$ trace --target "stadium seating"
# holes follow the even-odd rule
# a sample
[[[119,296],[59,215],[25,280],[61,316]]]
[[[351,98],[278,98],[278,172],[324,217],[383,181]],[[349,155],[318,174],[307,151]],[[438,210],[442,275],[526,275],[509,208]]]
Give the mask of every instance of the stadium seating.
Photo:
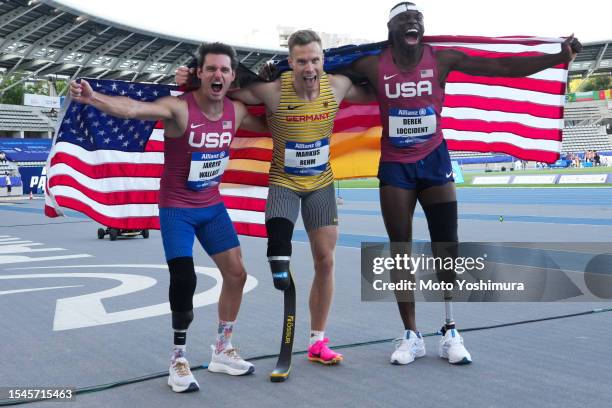
[[[46,135],[47,132],[53,131],[56,121],[51,118],[42,112],[40,108],[16,105],[0,104],[0,131],[19,132],[19,131],[32,132],[40,132]]]
[[[569,127],[591,125],[595,125],[600,124],[600,121],[605,118],[612,118],[612,111],[609,111],[606,100],[592,100],[594,101],[573,102],[564,104],[564,113],[565,127]]]
[[[576,127],[568,127],[563,130],[563,136],[562,153],[581,153],[587,150],[592,150],[605,151],[612,150],[612,146],[610,142],[610,136],[606,134],[605,129],[601,126],[580,126]]]
[[[564,118],[567,122],[567,120],[579,121],[583,121],[591,117],[598,117],[600,112],[599,107],[592,104],[585,104],[585,106],[575,106],[579,104],[574,104],[570,106],[566,105],[564,113]]]

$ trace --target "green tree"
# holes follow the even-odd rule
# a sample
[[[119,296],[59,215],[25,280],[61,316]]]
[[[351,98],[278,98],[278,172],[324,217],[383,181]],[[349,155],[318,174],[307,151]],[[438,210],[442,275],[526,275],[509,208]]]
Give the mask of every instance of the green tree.
[[[0,102],[6,104],[10,104],[21,105],[23,102],[24,87],[23,82],[7,90],[0,95]],[[20,80],[21,76],[16,74],[7,77],[4,75],[0,77],[2,80],[0,85],[0,89],[4,89],[17,82]]]
[[[66,80],[55,80],[54,83],[56,88],[57,94],[58,95],[64,95],[64,91],[68,86],[68,81]]]
[[[611,76],[599,75],[601,76],[595,76],[588,79],[581,87],[581,91],[586,91],[584,92],[593,91],[604,90],[612,88]]]
[[[7,90],[0,95],[0,103],[22,105],[25,93],[49,96],[50,94],[50,89],[49,82],[45,80],[33,79],[28,79],[23,82],[16,85]],[[23,79],[26,74],[22,73],[14,73],[9,76],[4,75],[0,75],[0,89],[5,89]],[[65,81],[57,81],[55,85],[62,84],[62,89],[67,86]]]
[[[26,82],[24,89],[25,93],[49,96],[49,86],[47,81],[39,80],[33,82]]]

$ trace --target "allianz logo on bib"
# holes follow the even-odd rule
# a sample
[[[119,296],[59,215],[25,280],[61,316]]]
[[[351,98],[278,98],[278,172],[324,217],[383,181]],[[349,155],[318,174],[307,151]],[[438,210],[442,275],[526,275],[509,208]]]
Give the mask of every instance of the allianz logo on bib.
[[[229,146],[231,144],[232,136],[231,132],[223,132],[220,134],[216,132],[206,133],[199,133],[191,131],[189,138],[189,145],[196,148],[199,148],[203,146],[207,148],[213,148]],[[196,135],[200,135],[199,136],[199,140],[195,140],[198,138]]]
[[[426,95],[432,95],[432,83],[429,81],[419,81],[418,83],[412,82],[396,83],[392,85],[385,83],[385,93],[387,97],[391,99],[395,99],[401,97],[412,97]],[[390,88],[396,88],[393,90]]]

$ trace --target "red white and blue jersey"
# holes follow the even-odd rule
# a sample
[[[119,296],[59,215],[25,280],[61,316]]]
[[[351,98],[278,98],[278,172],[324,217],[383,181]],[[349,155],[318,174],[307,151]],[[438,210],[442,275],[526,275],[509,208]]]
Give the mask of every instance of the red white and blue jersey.
[[[378,99],[380,106],[380,116],[383,129],[381,141],[381,162],[413,163],[425,157],[441,144],[443,138],[441,128],[441,114],[444,97],[444,89],[438,80],[438,67],[433,48],[428,45],[424,45],[423,54],[420,62],[411,71],[400,71],[394,62],[391,49],[387,47],[379,56],[378,79]]]
[[[233,103],[226,97],[223,102],[223,115],[219,120],[213,121],[206,118],[200,109],[192,93],[187,93],[181,96],[188,104],[188,123],[182,136],[177,138],[165,138],[164,147],[164,169],[160,183],[159,208],[173,207],[178,208],[198,208],[211,206],[222,202],[219,190],[219,185],[222,175],[229,160],[230,145],[235,135],[235,113]]]

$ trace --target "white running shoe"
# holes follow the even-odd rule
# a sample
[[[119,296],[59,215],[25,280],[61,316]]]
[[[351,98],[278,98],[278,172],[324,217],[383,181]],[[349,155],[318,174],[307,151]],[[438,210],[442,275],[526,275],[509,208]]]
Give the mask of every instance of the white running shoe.
[[[456,329],[451,329],[446,331],[443,337],[440,341],[439,348],[439,354],[441,358],[447,359],[450,364],[462,365],[471,363],[472,361],[470,353],[466,349],[463,344],[463,340],[462,338]]]
[[[228,348],[217,354],[214,346],[211,346],[212,350],[212,358],[208,368],[209,371],[219,373],[224,373],[235,376],[245,375],[253,373],[255,369],[253,364],[242,359],[235,348]]]
[[[411,363],[417,358],[425,356],[426,353],[425,344],[420,334],[410,330],[407,334],[406,338],[399,338],[394,340],[396,349],[391,356],[391,364],[398,365],[403,365]]]
[[[179,357],[174,362],[169,369],[168,385],[171,386],[173,391],[178,393],[198,391],[200,386],[192,374],[190,368],[188,361],[183,357]]]

